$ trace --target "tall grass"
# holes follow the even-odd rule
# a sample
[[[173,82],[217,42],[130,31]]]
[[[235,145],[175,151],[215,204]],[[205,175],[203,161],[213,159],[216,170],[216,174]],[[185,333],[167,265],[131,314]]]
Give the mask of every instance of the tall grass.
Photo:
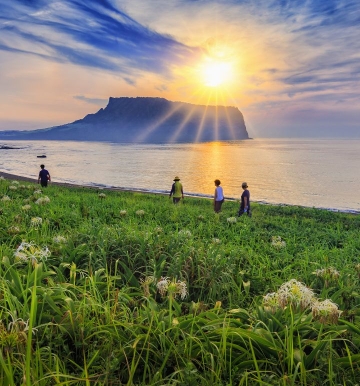
[[[253,205],[253,218],[242,217],[233,222],[226,220],[236,214],[238,202],[225,202],[222,213],[214,214],[210,200],[187,198],[184,204],[174,205],[166,196],[55,186],[50,186],[39,194],[37,186],[0,180],[0,385],[184,385],[357,385],[360,379],[360,340],[359,301],[360,255],[359,216],[295,207]],[[293,278],[313,291],[315,301],[331,300],[329,309],[315,310],[295,303],[298,286],[290,293],[286,304],[269,306],[264,299],[277,299],[271,293],[277,293],[283,284]],[[50,199],[40,204],[35,202],[45,195]]]

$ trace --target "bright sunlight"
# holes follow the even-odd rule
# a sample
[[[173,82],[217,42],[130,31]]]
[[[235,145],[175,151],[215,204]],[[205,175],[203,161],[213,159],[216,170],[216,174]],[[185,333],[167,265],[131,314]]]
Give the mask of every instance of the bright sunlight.
[[[217,61],[210,59],[204,63],[201,69],[202,79],[205,86],[212,87],[217,87],[222,85],[227,82],[231,81],[232,75],[232,66],[229,62]]]

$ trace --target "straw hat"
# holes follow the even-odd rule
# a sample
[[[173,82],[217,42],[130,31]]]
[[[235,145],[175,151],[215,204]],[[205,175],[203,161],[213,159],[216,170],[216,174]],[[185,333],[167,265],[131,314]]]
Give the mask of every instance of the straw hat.
[[[179,181],[180,179],[180,178],[176,176],[174,179],[174,181]]]

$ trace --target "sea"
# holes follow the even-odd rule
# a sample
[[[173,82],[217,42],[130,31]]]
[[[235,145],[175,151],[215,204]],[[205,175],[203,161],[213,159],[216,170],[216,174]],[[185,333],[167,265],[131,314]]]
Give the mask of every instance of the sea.
[[[185,195],[211,198],[214,192],[214,179],[220,179],[226,199],[239,199],[242,192],[241,185],[243,181],[248,183],[252,201],[267,204],[294,205],[354,213],[360,213],[360,139],[285,139],[255,139],[239,141],[181,144],[124,144],[100,142],[58,141],[10,141],[0,142],[0,171],[26,177],[37,179],[40,164],[44,163],[54,181],[103,188],[119,188],[151,193],[169,193],[175,175],[179,177],[183,185]],[[4,149],[5,146],[17,149]]]

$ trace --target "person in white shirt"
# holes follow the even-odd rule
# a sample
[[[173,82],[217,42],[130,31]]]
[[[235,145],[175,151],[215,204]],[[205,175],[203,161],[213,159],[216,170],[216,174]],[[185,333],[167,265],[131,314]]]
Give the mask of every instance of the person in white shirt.
[[[221,183],[219,179],[217,179],[214,181],[216,188],[215,187],[214,200],[214,209],[215,213],[217,213],[221,212],[221,208],[222,204],[224,201],[223,189],[220,185]]]

